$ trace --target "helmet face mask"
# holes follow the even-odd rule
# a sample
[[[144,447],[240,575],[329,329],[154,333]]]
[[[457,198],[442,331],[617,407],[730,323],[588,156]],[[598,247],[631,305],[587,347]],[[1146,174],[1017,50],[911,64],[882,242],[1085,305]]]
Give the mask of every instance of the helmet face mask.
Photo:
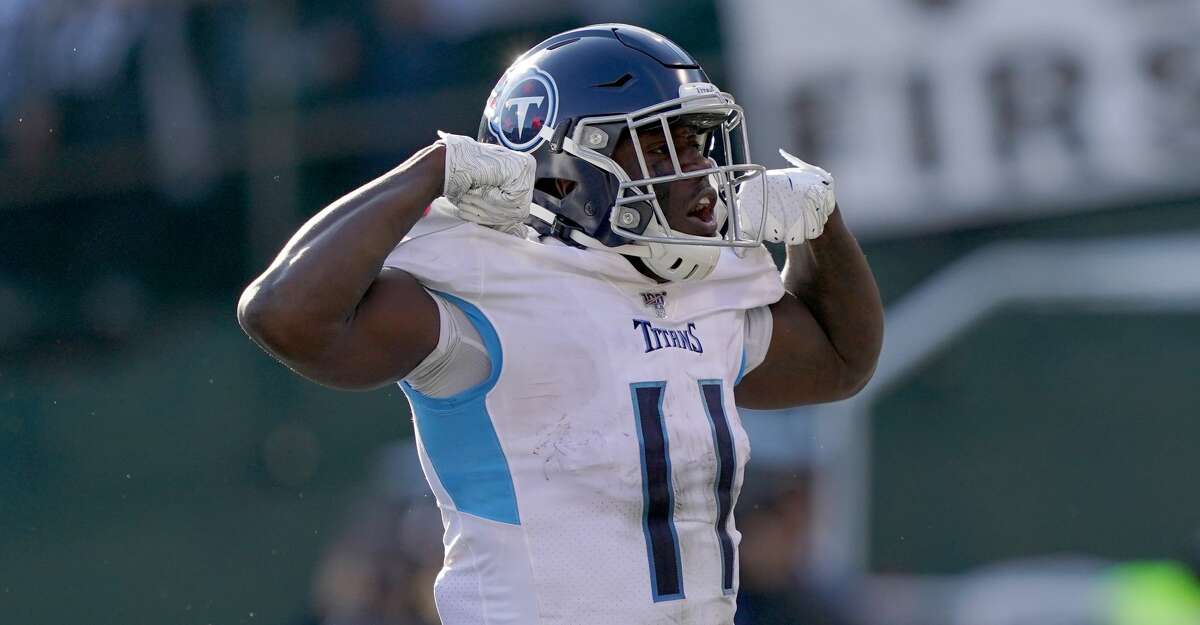
[[[744,113],[728,93],[688,95],[624,115],[581,119],[576,124],[572,140],[563,144],[563,150],[610,172],[619,179],[617,198],[609,217],[612,232],[634,242],[708,246],[755,247],[762,243],[761,237],[744,237],[737,216],[736,187],[745,181],[764,172],[765,167],[747,162],[735,162],[728,157],[720,164],[711,155],[715,153],[722,156],[734,154],[734,137],[738,137],[740,153],[747,154],[749,149],[745,133]],[[706,178],[718,192],[721,202],[726,208],[724,234],[717,238],[701,237],[675,232],[671,227],[654,187],[692,178]],[[673,127],[697,118],[702,121],[695,125],[705,132],[710,167],[684,171],[673,141],[665,141],[673,170],[665,175],[650,171],[640,137],[648,131],[659,131],[666,137],[671,137]],[[629,173],[610,157],[588,147],[589,139],[596,136],[595,126],[619,121],[624,124],[640,170]],[[638,207],[649,203],[649,212]]]
[[[748,162],[749,149],[744,114],[731,95],[716,88],[690,56],[665,38],[640,28],[621,25],[604,25],[575,30],[551,38],[519,58],[493,91],[480,126],[480,139],[530,152],[538,160],[538,186],[530,224],[575,245],[638,257],[650,271],[665,281],[700,280],[712,271],[723,247],[757,247],[762,238],[743,234],[735,192],[739,184],[766,171],[764,167]],[[718,230],[713,236],[690,235],[672,227],[659,195],[673,183],[702,178],[716,191],[715,214]],[[703,138],[706,167],[684,168],[673,140],[673,128],[691,126]],[[653,168],[642,144],[642,137],[662,133],[670,163],[660,157]],[[630,172],[613,157],[620,142],[629,141],[635,158]],[[548,192],[552,180],[570,180],[566,194]]]

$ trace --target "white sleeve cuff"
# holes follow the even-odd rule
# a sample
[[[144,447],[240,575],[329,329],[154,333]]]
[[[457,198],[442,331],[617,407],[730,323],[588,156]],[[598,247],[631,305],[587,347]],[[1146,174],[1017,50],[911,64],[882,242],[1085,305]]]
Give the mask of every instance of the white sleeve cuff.
[[[434,350],[415,368],[406,376],[405,381],[415,390],[428,397],[444,398],[453,396],[485,381],[491,373],[491,363],[480,334],[461,309],[435,293],[428,292],[438,306],[440,322],[439,340]]]

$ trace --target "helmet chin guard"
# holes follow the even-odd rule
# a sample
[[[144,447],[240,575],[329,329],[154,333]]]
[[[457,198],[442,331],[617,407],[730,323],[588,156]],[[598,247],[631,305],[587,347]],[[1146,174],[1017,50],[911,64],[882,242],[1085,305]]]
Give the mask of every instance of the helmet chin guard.
[[[720,247],[708,243],[686,244],[648,242],[636,244],[650,249],[650,255],[641,257],[643,264],[656,275],[665,280],[673,282],[705,279],[715,268],[721,252]],[[693,237],[692,235],[677,233],[674,237]],[[694,237],[706,242],[712,239],[705,237]]]

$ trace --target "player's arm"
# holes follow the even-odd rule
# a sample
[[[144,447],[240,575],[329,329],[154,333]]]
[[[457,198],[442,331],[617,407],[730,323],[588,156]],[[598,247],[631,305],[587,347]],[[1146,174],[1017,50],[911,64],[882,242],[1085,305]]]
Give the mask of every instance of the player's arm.
[[[769,171],[743,185],[739,192],[739,211],[746,210],[743,228],[765,223],[764,240],[787,243],[787,261],[782,275],[786,294],[771,307],[772,334],[763,362],[744,377],[735,390],[739,406],[768,409],[844,399],[860,391],[873,374],[882,344],[883,310],[876,283],[863,253],[838,212],[832,175],[781,150],[781,155],[792,164],[791,168]]]
[[[738,405],[750,408],[771,409],[843,399],[857,393],[873,374],[882,343],[883,313],[878,289],[865,257],[838,212],[833,212],[820,236],[801,245],[788,245],[783,278],[786,294],[772,306],[772,335],[764,361],[744,377],[735,392]]]
[[[445,147],[437,144],[421,150],[400,166],[329,205],[301,227],[266,270],[245,289],[238,304],[238,320],[246,332],[260,346],[301,375],[328,386],[350,389],[370,389],[403,377],[435,348],[440,331],[436,304],[412,276],[400,270],[382,268],[384,260],[419,219],[428,205],[443,192]]]
[[[383,269],[383,262],[439,195],[454,203],[461,218],[504,231],[522,235],[521,223],[529,209],[536,163],[530,155],[479,143],[465,136],[441,134],[441,140],[422,150],[400,166],[333,203],[307,222],[291,239],[268,269],[244,291],[238,305],[238,319],[244,329],[259,345],[299,373],[325,385],[348,389],[369,389],[400,379],[413,370],[436,348],[441,324],[437,304],[412,275],[394,268]]]

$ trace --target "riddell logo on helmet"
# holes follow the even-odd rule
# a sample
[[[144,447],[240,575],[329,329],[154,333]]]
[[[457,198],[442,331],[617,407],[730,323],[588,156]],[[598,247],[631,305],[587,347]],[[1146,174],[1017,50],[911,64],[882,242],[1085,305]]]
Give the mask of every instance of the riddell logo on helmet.
[[[558,96],[556,84],[550,75],[535,67],[530,67],[514,76],[508,77],[504,84],[499,87],[499,93],[489,105],[489,131],[504,146],[517,151],[530,151],[540,145],[542,139],[538,134],[544,126],[554,127],[558,109]]]
[[[681,85],[678,91],[679,97],[685,97],[695,95],[711,95],[720,94],[720,90],[714,85],[710,83],[705,83],[695,82]]]

